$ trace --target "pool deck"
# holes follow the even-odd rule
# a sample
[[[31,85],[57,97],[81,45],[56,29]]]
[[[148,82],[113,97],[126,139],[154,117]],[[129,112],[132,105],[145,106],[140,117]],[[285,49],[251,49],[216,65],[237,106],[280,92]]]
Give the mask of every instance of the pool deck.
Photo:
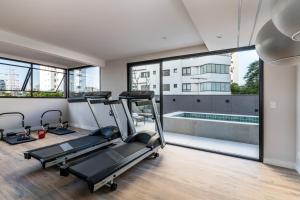
[[[168,143],[176,145],[185,146],[193,148],[217,152],[228,154],[236,155],[249,158],[258,159],[259,157],[259,145],[248,144],[246,143],[236,142],[225,140],[215,139],[203,137],[188,135],[178,133],[168,132],[164,131],[165,138]],[[136,127],[137,131],[144,130],[155,130],[155,125],[152,121],[147,121],[145,125],[141,123]]]
[[[183,146],[185,146],[198,149],[229,154],[251,158],[258,159],[259,157],[259,146],[257,145],[235,142],[224,140],[214,139],[196,136],[187,135],[181,134],[176,133],[164,132],[165,138],[167,142],[173,144]]]

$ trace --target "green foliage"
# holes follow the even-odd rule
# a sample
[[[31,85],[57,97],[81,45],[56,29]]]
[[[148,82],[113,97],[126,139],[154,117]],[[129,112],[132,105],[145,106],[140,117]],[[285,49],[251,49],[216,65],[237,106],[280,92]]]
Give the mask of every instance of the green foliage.
[[[248,70],[244,78],[246,82],[244,86],[240,86],[236,83],[231,83],[231,90],[232,94],[258,94],[259,90],[259,61],[255,61],[248,66]]]
[[[33,97],[64,97],[64,93],[62,92],[44,92],[38,91],[40,92],[33,92]]]
[[[40,92],[33,92],[32,97],[64,97],[64,92],[44,92],[38,91]],[[0,96],[9,97],[31,97],[31,93],[29,92],[16,92],[6,91],[2,91],[4,92],[0,92]]]

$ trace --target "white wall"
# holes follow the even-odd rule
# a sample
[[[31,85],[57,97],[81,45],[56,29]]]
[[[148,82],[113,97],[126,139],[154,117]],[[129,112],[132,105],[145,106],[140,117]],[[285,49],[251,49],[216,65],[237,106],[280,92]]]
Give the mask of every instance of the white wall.
[[[297,130],[296,151],[297,151],[296,156],[296,169],[300,175],[300,66],[297,66]]]
[[[296,159],[296,87],[296,68],[294,67],[281,66],[265,65],[264,76],[264,148],[264,162],[270,164],[276,165],[289,168],[294,168]]]
[[[33,127],[33,129],[40,128],[40,117],[43,112],[50,109],[58,109],[62,110],[63,114],[63,120],[68,120],[67,99],[54,99],[44,98],[46,99],[38,98],[0,98],[0,113],[7,112],[22,112],[25,116],[25,124]],[[9,130],[15,130],[20,128],[20,121],[18,117],[11,116],[9,117],[0,117],[0,127]],[[50,114],[46,116],[45,120],[49,120],[50,123],[53,119],[53,122],[57,121],[58,114],[54,113],[50,113]]]

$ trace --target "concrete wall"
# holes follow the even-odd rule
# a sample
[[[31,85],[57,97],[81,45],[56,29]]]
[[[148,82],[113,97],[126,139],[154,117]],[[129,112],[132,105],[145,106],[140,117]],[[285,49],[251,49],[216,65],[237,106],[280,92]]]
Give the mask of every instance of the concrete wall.
[[[230,114],[253,115],[259,115],[259,97],[256,95],[183,95],[185,96],[179,95],[164,95],[163,100],[163,104],[164,114],[179,111],[201,112],[216,113]]]

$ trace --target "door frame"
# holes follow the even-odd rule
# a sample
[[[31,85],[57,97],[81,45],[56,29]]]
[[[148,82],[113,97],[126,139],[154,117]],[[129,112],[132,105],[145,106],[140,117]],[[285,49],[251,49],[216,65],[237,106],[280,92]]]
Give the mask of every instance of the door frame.
[[[180,59],[184,59],[188,58],[206,56],[211,55],[215,55],[240,51],[254,50],[256,46],[245,46],[247,47],[234,48],[214,51],[210,51],[206,52],[183,55],[167,57],[154,59],[127,63],[127,90],[130,91],[131,89],[131,71],[132,67],[150,64],[159,64],[160,70],[159,69],[160,75],[160,113],[163,113],[163,73],[162,75],[163,67],[163,62],[173,60]],[[175,145],[193,149],[224,155],[256,161],[263,162],[264,152],[264,62],[259,58],[259,69],[260,67],[259,74],[259,113],[259,159],[248,157],[215,151],[199,148],[192,147],[183,145],[173,144],[171,145]],[[161,121],[163,126],[163,115],[161,115]],[[171,143],[166,142],[170,145]]]

